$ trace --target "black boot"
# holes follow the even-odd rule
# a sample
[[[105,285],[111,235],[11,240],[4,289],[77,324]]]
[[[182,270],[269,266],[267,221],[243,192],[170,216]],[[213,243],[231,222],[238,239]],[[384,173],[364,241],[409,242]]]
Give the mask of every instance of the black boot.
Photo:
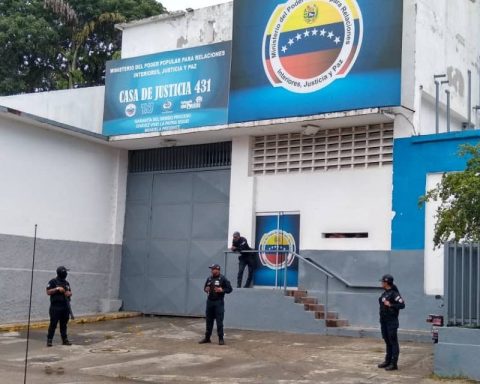
[[[376,366],[379,368],[385,368],[390,365],[390,362],[386,360]]]
[[[223,338],[219,338],[219,345],[225,345],[224,339]]]
[[[62,345],[70,346],[72,345],[70,341],[69,342],[68,338],[66,338],[62,340]]]
[[[397,363],[391,362],[393,363],[391,363],[387,366],[385,368],[386,372],[387,371],[399,370],[398,369]]]
[[[47,339],[47,343],[46,345],[47,347],[51,347],[53,346],[53,342],[52,339]]]
[[[204,337],[203,339],[199,341],[199,344],[202,344],[211,343],[211,341],[209,337]]]

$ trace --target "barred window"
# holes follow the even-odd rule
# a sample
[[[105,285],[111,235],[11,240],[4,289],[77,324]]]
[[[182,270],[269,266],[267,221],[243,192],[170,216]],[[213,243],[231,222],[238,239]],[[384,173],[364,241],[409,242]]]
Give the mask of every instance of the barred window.
[[[393,158],[393,123],[380,124],[319,130],[315,135],[305,135],[301,133],[295,133],[261,136],[254,137],[252,142],[251,173],[257,175],[337,170],[357,168],[378,167],[392,164]]]
[[[158,148],[143,150],[134,150],[129,152],[129,172],[133,173],[138,172],[148,172],[178,170],[207,168],[220,167],[230,167],[231,163],[231,142],[216,143],[174,147]]]

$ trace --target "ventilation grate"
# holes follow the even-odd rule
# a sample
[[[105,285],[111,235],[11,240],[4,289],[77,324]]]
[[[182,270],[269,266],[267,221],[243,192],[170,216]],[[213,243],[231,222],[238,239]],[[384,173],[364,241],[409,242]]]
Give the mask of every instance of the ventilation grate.
[[[251,173],[255,175],[337,170],[357,168],[376,167],[393,164],[393,123],[383,124],[339,128],[323,130],[314,135],[303,135],[299,133],[282,134],[254,137],[251,161]]]
[[[232,147],[231,142],[217,143],[187,146],[174,147],[129,151],[129,172],[134,173],[145,172],[180,170],[205,168],[228,167],[231,165],[231,151]]]

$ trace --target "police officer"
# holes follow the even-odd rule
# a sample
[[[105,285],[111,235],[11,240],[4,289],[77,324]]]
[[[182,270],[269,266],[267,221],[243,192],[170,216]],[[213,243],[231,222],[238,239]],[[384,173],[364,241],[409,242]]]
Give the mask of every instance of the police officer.
[[[386,345],[386,352],[385,359],[382,363],[378,364],[378,368],[384,368],[388,371],[397,370],[398,368],[397,364],[399,356],[399,346],[397,332],[399,326],[399,322],[398,318],[399,314],[399,310],[405,308],[405,303],[399,292],[399,290],[393,282],[394,280],[393,275],[387,274],[380,279],[384,291],[379,299],[381,332]]]
[[[219,345],[224,345],[223,318],[224,320],[224,297],[226,293],[228,294],[232,292],[232,288],[231,284],[227,278],[220,274],[220,265],[214,264],[209,267],[211,270],[211,276],[207,278],[204,286],[204,290],[207,294],[206,313],[206,330],[205,337],[198,343],[203,344],[211,342],[210,338],[212,334],[214,322],[216,320],[218,339],[219,337]]]
[[[50,296],[50,310],[49,308],[50,322],[47,337],[47,347],[51,347],[54,335],[58,322],[60,323],[60,332],[63,345],[71,345],[67,335],[67,325],[71,311],[69,302],[72,295],[70,285],[66,278],[68,274],[68,269],[63,266],[59,266],[56,271],[57,273],[57,277],[49,281],[45,292]]]
[[[250,288],[252,283],[253,276],[253,272],[255,267],[255,259],[253,253],[244,253],[243,251],[251,250],[246,239],[240,235],[239,231],[235,231],[233,234],[231,250],[235,252],[240,252],[239,261],[239,268],[237,278],[237,288],[240,288],[242,283],[243,275],[246,266],[248,266],[248,276],[244,286],[244,288]]]

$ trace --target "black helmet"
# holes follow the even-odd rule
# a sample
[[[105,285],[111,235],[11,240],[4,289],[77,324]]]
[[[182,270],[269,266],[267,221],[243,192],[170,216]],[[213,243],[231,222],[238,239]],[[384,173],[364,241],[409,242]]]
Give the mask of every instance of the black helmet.
[[[56,271],[59,278],[64,279],[66,278],[68,274],[68,270],[67,268],[63,266],[59,266]]]
[[[386,284],[392,285],[394,280],[393,276],[389,274],[384,274],[386,275],[383,275],[380,281],[383,282],[388,283]]]

